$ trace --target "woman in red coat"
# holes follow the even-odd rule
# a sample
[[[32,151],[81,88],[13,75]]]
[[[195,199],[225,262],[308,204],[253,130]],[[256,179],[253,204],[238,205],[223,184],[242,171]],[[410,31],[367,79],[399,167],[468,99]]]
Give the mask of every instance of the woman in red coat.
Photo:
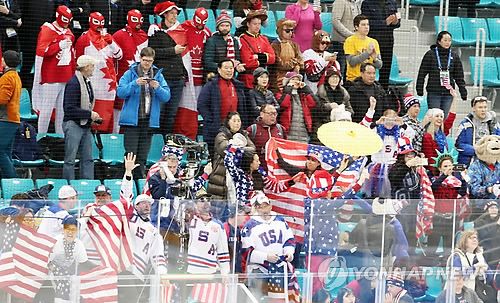
[[[456,98],[454,90],[450,90],[450,95],[452,93],[453,99],[448,116],[445,121],[443,110],[437,108],[429,109],[427,113],[430,119],[430,123],[426,127],[426,132],[423,137],[422,147],[422,151],[428,159],[429,163],[428,169],[433,172],[434,176],[440,174],[435,167],[431,166],[431,164],[435,164],[435,160],[431,157],[437,157],[437,150],[442,153],[445,149],[449,149],[448,146],[446,136],[448,135],[456,117]]]

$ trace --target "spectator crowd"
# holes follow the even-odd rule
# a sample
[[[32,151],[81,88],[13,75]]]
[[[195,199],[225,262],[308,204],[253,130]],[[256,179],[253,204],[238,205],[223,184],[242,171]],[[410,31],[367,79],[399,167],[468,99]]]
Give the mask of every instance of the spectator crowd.
[[[32,109],[38,116],[37,132],[46,133],[51,129],[64,136],[63,180],[75,180],[75,166],[79,167],[79,179],[94,179],[93,140],[101,133],[123,134],[125,172],[119,201],[112,201],[110,188],[101,184],[94,189],[95,200],[74,214],[79,193],[68,184],[58,189],[58,201],[36,208],[25,194],[16,195],[1,213],[3,249],[0,259],[13,247],[10,230],[26,228],[55,240],[46,267],[55,283],[52,292],[43,287],[36,293],[35,302],[70,302],[72,285],[59,276],[78,275],[112,263],[103,235],[119,229],[130,255],[118,268],[118,302],[154,301],[153,290],[143,291],[150,273],[174,273],[186,253],[184,272],[192,274],[222,274],[224,285],[230,272],[248,274],[247,286],[257,298],[268,297],[270,302],[301,301],[295,268],[315,273],[312,283],[313,302],[375,302],[375,284],[365,277],[351,282],[333,295],[325,277],[329,267],[348,266],[387,268],[388,272],[382,302],[409,302],[425,296],[426,286],[404,273],[414,266],[440,266],[457,269],[453,285],[457,302],[497,302],[495,270],[500,263],[498,199],[500,195],[500,125],[485,96],[470,97],[471,112],[459,124],[454,145],[449,141],[459,97],[468,101],[462,64],[449,32],[441,31],[421,62],[416,85],[417,95],[424,96],[424,82],[429,109],[419,121],[421,98],[412,95],[400,96],[388,85],[394,49],[394,31],[401,23],[395,0],[334,1],[332,12],[332,33],[322,30],[321,4],[300,0],[286,8],[285,17],[276,21],[276,38],[273,42],[260,32],[268,25],[268,12],[261,0],[237,0],[230,4],[234,11],[216,11],[219,1],[212,1],[216,32],[208,30],[209,10],[199,6],[184,23],[185,2],[127,1],[69,1],[46,5],[48,18],[27,20],[32,12],[17,0],[0,5],[1,42],[3,74],[0,78],[0,172],[2,178],[17,178],[12,153],[21,120],[19,114],[21,87],[31,87]],[[208,163],[196,162],[196,170],[182,167],[185,149],[167,143],[157,164],[147,166],[153,135],[181,134],[193,143],[201,134],[209,155]],[[360,154],[332,150],[317,130],[331,126],[333,131],[344,124],[358,126],[359,132],[367,132],[374,141],[358,143]],[[133,200],[133,183],[146,178],[146,184]],[[338,228],[346,220],[358,223],[350,233]],[[381,149],[367,154],[361,152],[374,142],[381,142]],[[206,300],[194,290],[188,302],[219,302]],[[121,219],[100,223],[112,210]],[[170,290],[172,282],[162,276],[159,284]],[[447,298],[444,290],[435,301],[444,303]],[[474,229],[464,230],[465,222],[474,221]],[[269,277],[288,271],[281,280]],[[202,129],[198,131],[198,115],[202,120]],[[32,55],[25,49],[37,49]],[[20,130],[29,139],[29,131]]]

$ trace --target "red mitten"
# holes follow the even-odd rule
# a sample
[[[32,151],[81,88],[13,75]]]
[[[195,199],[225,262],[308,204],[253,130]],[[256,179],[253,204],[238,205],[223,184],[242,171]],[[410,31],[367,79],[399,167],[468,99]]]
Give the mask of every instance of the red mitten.
[[[103,39],[105,40],[107,44],[111,44],[113,42],[112,35],[110,34],[106,34]]]

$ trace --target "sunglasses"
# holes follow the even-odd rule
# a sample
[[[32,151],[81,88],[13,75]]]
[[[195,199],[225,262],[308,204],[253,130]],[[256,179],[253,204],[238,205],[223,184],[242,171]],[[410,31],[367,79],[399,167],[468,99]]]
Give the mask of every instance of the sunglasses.
[[[329,45],[330,43],[331,42],[323,41],[320,43],[323,45]]]
[[[479,97],[475,97],[472,102],[474,103],[472,104],[478,103],[476,102],[481,102],[488,101],[487,97],[483,96],[477,96]]]
[[[296,30],[294,29],[283,29],[284,32],[288,33],[292,32],[292,33]]]

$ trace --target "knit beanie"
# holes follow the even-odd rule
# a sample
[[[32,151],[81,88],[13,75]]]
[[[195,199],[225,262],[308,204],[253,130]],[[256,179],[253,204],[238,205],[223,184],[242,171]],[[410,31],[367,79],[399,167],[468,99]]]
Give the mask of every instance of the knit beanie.
[[[11,68],[16,68],[21,62],[20,54],[18,52],[11,50],[7,50],[9,51],[4,52],[3,57],[6,65]]]
[[[404,105],[407,112],[411,106],[415,105],[416,104],[420,104],[420,103],[419,99],[418,99],[412,95],[411,94],[407,94],[404,99]]]
[[[232,25],[232,20],[229,14],[226,10],[222,10],[219,15],[216,19],[216,29],[218,28],[221,23],[228,22]]]

